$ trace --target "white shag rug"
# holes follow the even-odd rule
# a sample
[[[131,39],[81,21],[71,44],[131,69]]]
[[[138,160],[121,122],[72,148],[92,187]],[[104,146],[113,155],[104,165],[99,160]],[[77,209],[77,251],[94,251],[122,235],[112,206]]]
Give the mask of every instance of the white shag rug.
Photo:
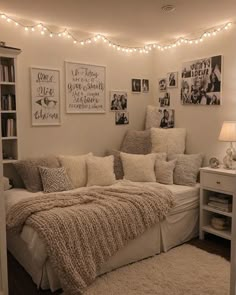
[[[169,251],[127,266],[121,268],[104,275],[96,279],[92,285],[88,287],[84,295],[229,295],[229,283],[230,263],[223,258],[219,256],[209,253],[191,245],[185,244]]]

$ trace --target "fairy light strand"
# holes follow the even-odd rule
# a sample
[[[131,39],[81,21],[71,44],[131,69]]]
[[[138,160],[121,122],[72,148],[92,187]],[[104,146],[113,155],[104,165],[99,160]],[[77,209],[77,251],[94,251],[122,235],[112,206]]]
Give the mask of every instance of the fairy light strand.
[[[51,30],[49,26],[45,25],[42,23],[36,23],[32,25],[24,25],[22,22],[18,21],[4,13],[0,13],[0,19],[4,20],[10,24],[15,24],[16,27],[20,27],[29,33],[40,32],[41,35],[47,35],[51,38],[56,37],[61,38],[65,38],[69,39],[76,45],[83,46],[101,41],[108,45],[110,47],[118,51],[129,53],[134,53],[134,52],[147,54],[154,49],[158,50],[163,51],[177,47],[187,44],[191,45],[194,44],[200,44],[206,39],[210,37],[215,36],[219,33],[228,30],[233,24],[233,22],[229,22],[223,25],[209,29],[203,32],[199,37],[193,38],[189,38],[181,37],[171,43],[166,44],[162,44],[154,43],[138,47],[124,46],[114,42],[109,39],[105,36],[101,34],[97,34],[91,37],[82,39],[80,40],[77,38],[67,29],[62,30],[57,32]]]

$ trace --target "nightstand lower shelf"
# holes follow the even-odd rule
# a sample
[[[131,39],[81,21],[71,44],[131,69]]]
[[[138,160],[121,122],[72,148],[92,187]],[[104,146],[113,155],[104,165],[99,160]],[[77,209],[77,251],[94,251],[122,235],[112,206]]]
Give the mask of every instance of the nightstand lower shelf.
[[[220,237],[224,238],[228,240],[231,240],[231,231],[229,230],[218,230],[214,228],[210,225],[206,225],[202,227],[202,231],[213,234]]]

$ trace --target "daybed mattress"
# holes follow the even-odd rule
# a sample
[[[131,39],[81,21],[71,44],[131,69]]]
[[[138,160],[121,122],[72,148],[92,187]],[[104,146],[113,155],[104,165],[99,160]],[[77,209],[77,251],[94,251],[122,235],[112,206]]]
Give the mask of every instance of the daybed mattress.
[[[191,187],[176,185],[163,185],[173,192],[176,205],[169,213],[165,220],[159,223],[150,229],[141,236],[131,242],[125,247],[119,251],[105,263],[100,271],[100,274],[104,273],[121,266],[159,253],[165,251],[190,239],[198,234],[198,217],[199,195],[199,185]],[[49,288],[53,291],[60,287],[60,283],[53,270],[47,257],[46,250],[42,241],[34,229],[25,225],[20,236],[14,235],[8,233],[8,249],[31,275],[35,283],[43,289]],[[13,189],[5,192],[5,196],[6,212],[15,204],[21,200],[27,198],[32,198],[37,195],[42,193],[31,193],[24,189]],[[134,183],[122,180],[117,182],[114,186],[124,186],[129,185],[142,187],[143,186],[156,190],[160,184],[152,183]],[[75,191],[83,190],[87,188],[80,188]]]

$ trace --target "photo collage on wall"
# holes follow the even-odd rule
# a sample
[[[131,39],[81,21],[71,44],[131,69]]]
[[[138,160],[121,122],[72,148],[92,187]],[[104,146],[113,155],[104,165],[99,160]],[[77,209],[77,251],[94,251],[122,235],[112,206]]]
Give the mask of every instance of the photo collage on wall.
[[[161,113],[160,124],[160,128],[174,128],[175,124],[175,110],[170,108],[171,106],[171,99],[170,92],[172,88],[177,88],[178,86],[178,72],[169,72],[166,77],[160,78],[158,82],[159,92],[159,97],[158,101],[160,109],[159,110],[160,115]]]
[[[222,79],[222,55],[211,57],[188,62],[183,63],[181,77],[181,100],[182,104],[187,105],[193,104],[194,105],[221,105],[222,101],[221,93],[222,87],[221,83]]]
[[[122,125],[129,124],[129,113],[127,112],[128,104],[128,93],[125,91],[110,91],[110,111],[116,112],[115,113],[115,121],[116,125]]]

